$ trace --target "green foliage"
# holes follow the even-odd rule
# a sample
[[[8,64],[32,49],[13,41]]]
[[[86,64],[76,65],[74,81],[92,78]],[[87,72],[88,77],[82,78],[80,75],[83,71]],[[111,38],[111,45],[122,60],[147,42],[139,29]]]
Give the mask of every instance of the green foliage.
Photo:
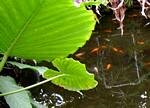
[[[48,79],[49,78],[56,76],[54,75],[59,75],[64,74],[64,76],[60,77],[57,78],[52,80],[53,83],[60,86],[65,88],[66,89],[74,91],[85,90],[87,90],[93,88],[97,85],[97,81],[94,80],[94,75],[87,72],[85,68],[85,65],[84,65],[79,62],[72,59],[67,58],[65,59],[55,59],[53,62],[53,64],[58,70],[59,71],[49,70],[44,73],[44,77]]]
[[[1,70],[4,65],[8,56],[14,56],[31,59],[42,60],[52,60],[58,57],[64,57],[73,52],[79,47],[83,45],[89,37],[94,27],[95,22],[91,11],[87,11],[84,6],[78,7],[78,8],[73,5],[72,1],[68,0],[62,0],[58,2],[55,0],[12,0],[6,1],[0,0],[0,8],[1,6],[0,13],[0,52],[4,54],[3,58],[0,65]]]
[[[10,108],[32,108],[32,106],[31,106],[29,97],[27,91],[23,91],[15,94],[13,94],[6,96],[5,95],[6,102],[9,104]],[[19,86],[17,86],[17,85],[13,78],[6,76],[8,77],[0,76],[0,92],[4,93],[7,92],[17,90],[23,88]]]
[[[57,57],[63,56],[67,56],[69,54],[74,52],[77,48],[82,46],[87,39],[89,39],[91,33],[94,27],[95,22],[91,11],[87,11],[84,6],[78,7],[73,6],[72,0],[62,0],[58,2],[57,0],[5,0],[0,0],[0,52],[7,56],[14,56],[31,59],[42,60],[52,60]]]
[[[72,0],[59,0],[61,1],[53,0],[0,0],[0,53],[4,55],[0,63],[0,71],[1,71],[9,56],[15,56],[21,58],[27,59],[46,60],[52,61],[56,58],[61,57],[65,57],[72,53],[76,51],[78,47],[80,47],[89,39],[95,24],[94,17],[92,11],[87,11],[83,4],[81,7],[75,7]],[[22,88],[16,85],[13,79],[9,77],[0,77],[0,91],[6,95],[5,98],[9,105],[13,108],[31,108],[29,100],[26,92],[21,92],[21,91],[29,89],[46,82],[52,80],[52,82],[67,89],[75,91],[86,89],[84,90],[90,89],[96,86],[97,82],[94,80],[94,76],[92,74],[88,74],[86,70],[85,71],[85,66],[73,60],[67,59],[57,59],[53,62],[59,70],[60,68],[59,73],[53,70],[46,70],[49,68],[35,67],[15,63],[13,62],[8,62],[17,66],[22,69],[25,68],[30,68],[36,70],[41,73],[45,72],[45,78],[49,78],[44,82],[40,82],[30,87]],[[61,76],[63,78],[57,78]],[[8,91],[10,93],[4,93]],[[15,92],[16,94],[11,94]],[[21,93],[16,93],[16,92],[20,92]],[[3,96],[3,94],[0,95]]]
[[[133,4],[133,0],[125,0],[125,4],[129,7],[131,7]]]
[[[94,75],[87,72],[84,64],[82,64],[79,62],[69,58],[58,58],[53,61],[53,65],[59,70],[57,71],[53,70],[46,67],[30,66],[31,65],[22,64],[15,62],[7,62],[15,65],[21,69],[28,68],[38,71],[44,78],[48,79],[53,78],[52,80],[52,84],[53,83],[60,86],[65,88],[66,89],[74,91],[85,90],[87,90],[93,88],[97,85],[97,81],[94,80]],[[60,76],[58,75],[63,75],[60,77],[54,78],[56,76]]]

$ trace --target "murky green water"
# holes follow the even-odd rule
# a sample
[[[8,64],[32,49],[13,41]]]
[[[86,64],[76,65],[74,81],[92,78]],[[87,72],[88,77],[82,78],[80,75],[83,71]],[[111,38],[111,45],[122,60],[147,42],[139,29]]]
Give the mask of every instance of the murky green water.
[[[52,108],[150,108],[150,65],[150,25],[146,25],[150,20],[145,20],[140,14],[140,10],[134,10],[129,12],[126,16],[124,23],[124,36],[120,37],[120,30],[116,29],[119,26],[117,22],[112,20],[114,16],[110,15],[106,15],[100,20],[100,24],[97,24],[91,38],[84,47],[79,49],[74,55],[74,58],[87,65],[86,66],[88,71],[95,74],[95,78],[98,80],[99,84],[95,89],[87,91],[82,91],[83,94],[78,93],[74,92],[70,92],[63,89],[55,86],[51,84],[46,84],[37,88],[38,89],[33,89],[33,95],[35,100]]]

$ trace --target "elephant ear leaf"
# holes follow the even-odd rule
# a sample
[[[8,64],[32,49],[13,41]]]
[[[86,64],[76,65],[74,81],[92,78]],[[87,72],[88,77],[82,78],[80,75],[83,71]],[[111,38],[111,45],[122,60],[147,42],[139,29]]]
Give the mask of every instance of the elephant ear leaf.
[[[49,70],[44,73],[44,77],[47,79],[55,76],[60,75],[62,74],[63,76],[57,78],[52,80],[52,84],[53,83],[60,86],[65,88],[66,89],[73,91],[86,90],[91,89],[95,87],[96,87],[97,83],[96,79],[95,81],[94,79],[94,75],[87,72],[85,68],[85,65],[80,63],[81,62],[76,61],[72,59],[67,58],[63,59],[58,58],[53,61],[53,64],[58,70],[59,71]]]
[[[79,7],[75,7],[72,0],[39,0],[0,0],[0,53],[3,53],[6,59],[9,56],[14,56],[23,58],[27,59],[46,60],[52,60],[57,57],[63,56],[64,57],[71,53],[73,53],[78,47],[82,46],[85,42],[89,38],[94,27],[95,22],[91,11],[87,11],[84,6]]]

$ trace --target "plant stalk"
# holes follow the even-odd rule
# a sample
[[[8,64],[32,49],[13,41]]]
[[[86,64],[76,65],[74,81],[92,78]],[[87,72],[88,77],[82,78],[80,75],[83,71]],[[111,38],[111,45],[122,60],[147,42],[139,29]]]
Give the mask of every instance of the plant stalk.
[[[5,54],[4,55],[1,62],[0,63],[0,73],[2,71],[4,66],[6,62],[8,57],[7,53]]]
[[[58,75],[48,79],[40,82],[27,87],[16,90],[12,91],[6,93],[0,94],[0,97],[4,96],[9,95],[20,92],[30,89],[43,84],[48,82],[59,77],[65,76],[65,74],[60,74],[62,75]]]

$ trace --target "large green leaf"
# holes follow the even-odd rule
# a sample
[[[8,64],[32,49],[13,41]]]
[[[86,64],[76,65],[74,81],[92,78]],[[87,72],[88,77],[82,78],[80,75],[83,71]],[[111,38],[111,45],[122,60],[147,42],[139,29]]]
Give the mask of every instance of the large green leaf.
[[[22,92],[17,93],[5,96],[4,96],[6,100],[7,103],[9,104],[10,108],[32,108],[31,104],[30,103],[30,99],[27,92],[26,91],[22,91]],[[6,76],[8,77],[0,76],[0,92],[4,93],[20,89],[23,87],[17,86],[17,85],[13,78]]]
[[[53,62],[53,64],[58,70],[59,71],[49,70],[44,73],[44,77],[48,79],[49,78],[54,77],[52,76],[64,74],[64,76],[60,77],[57,78],[52,80],[53,83],[60,86],[65,88],[66,89],[74,91],[85,90],[91,89],[95,87],[97,85],[97,81],[94,80],[94,75],[87,72],[85,68],[85,65],[80,63],[80,62],[74,60],[72,59],[67,58],[63,59],[55,59]]]
[[[57,57],[63,56],[67,56],[69,53],[73,53],[78,47],[83,45],[86,40],[89,39],[91,33],[94,27],[95,22],[91,11],[87,11],[84,7],[84,6],[79,7],[75,7],[73,3],[73,0],[42,0],[0,0],[0,52],[5,54],[3,55],[8,56],[10,55],[25,58],[42,60],[45,59],[51,60]]]

